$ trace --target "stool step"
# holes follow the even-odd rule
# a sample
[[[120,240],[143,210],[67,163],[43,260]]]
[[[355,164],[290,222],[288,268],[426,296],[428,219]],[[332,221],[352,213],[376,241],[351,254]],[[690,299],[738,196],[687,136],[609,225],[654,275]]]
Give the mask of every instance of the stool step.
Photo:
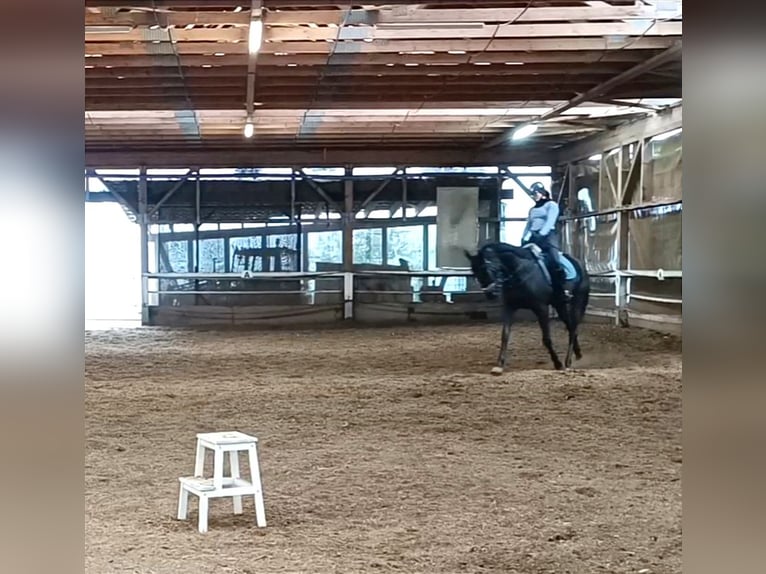
[[[180,477],[179,480],[186,489],[198,496],[204,496],[212,498],[233,496],[252,495],[257,493],[260,489],[245,479],[239,478],[223,477],[223,484],[221,489],[215,489],[212,478],[192,477]]]
[[[215,490],[215,487],[213,483],[213,479],[211,478],[197,477],[193,476],[191,477],[180,477],[179,481],[197,490],[206,491]]]

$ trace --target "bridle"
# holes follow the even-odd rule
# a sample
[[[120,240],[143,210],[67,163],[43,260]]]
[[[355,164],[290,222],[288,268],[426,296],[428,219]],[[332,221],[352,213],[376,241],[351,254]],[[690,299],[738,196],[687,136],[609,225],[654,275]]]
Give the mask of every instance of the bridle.
[[[482,260],[491,281],[488,285],[482,287],[482,292],[487,293],[497,293],[500,287],[504,285],[510,278],[501,264],[497,255],[491,248],[484,250]]]

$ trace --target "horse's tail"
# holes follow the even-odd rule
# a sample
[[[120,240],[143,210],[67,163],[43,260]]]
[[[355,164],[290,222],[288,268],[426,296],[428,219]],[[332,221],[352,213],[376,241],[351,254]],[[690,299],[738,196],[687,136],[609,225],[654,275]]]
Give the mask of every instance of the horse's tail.
[[[585,271],[585,266],[581,264],[580,266],[581,288],[583,293],[582,302],[579,311],[581,321],[584,317],[588,307],[590,295],[590,278],[586,270]]]
[[[581,316],[584,316],[586,312],[589,302],[590,289],[588,284],[588,286],[584,289],[584,294],[580,310]]]
[[[567,255],[568,259],[572,262],[576,269],[579,279],[577,283],[576,291],[579,291],[578,296],[578,310],[579,314],[582,318],[585,314],[589,303],[590,293],[590,278],[583,263],[574,257]]]

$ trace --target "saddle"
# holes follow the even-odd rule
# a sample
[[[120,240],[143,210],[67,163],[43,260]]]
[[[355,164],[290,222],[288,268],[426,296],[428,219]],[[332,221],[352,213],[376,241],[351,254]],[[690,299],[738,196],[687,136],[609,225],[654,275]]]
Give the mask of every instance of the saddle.
[[[532,253],[540,268],[547,282],[552,286],[552,280],[549,269],[547,259],[545,255],[539,246],[533,243],[529,243],[523,246],[523,248],[527,249]],[[561,265],[565,273],[565,281],[570,281],[577,278],[576,270],[569,260],[562,253],[560,262],[551,261],[550,265]]]
[[[552,284],[552,280],[548,266],[545,256],[543,252],[539,246],[533,243],[529,243],[523,246],[523,248],[527,249],[531,252],[538,264],[548,284]]]

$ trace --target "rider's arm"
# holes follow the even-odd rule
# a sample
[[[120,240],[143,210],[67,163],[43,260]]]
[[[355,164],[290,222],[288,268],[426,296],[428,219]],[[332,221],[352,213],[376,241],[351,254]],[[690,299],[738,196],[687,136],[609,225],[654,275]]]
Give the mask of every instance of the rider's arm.
[[[546,219],[544,224],[539,233],[543,236],[547,236],[554,228],[558,218],[559,214],[559,209],[558,204],[552,201],[550,201],[545,205],[546,209]]]

